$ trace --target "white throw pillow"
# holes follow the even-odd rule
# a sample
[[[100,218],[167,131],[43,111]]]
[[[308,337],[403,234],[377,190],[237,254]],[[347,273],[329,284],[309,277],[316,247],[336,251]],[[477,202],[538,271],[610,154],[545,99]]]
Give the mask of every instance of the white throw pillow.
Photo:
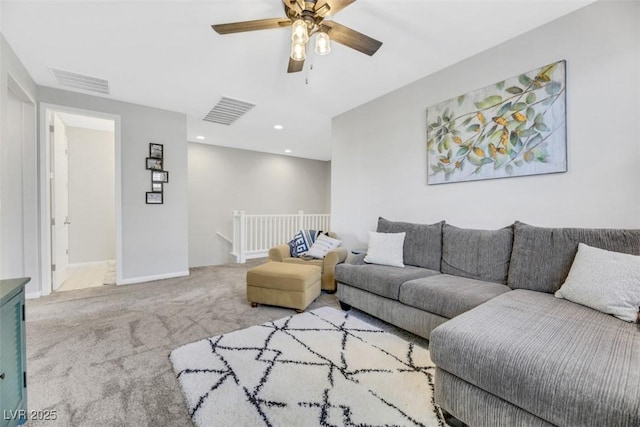
[[[628,322],[633,322],[637,321],[640,304],[640,256],[614,252],[596,248],[580,243],[574,260],[566,280],[559,290],[555,293],[556,297],[565,299],[617,317]]]
[[[342,243],[341,240],[335,239],[325,235],[319,235],[314,242],[310,249],[307,251],[305,255],[315,258],[321,259],[325,257],[328,252],[338,247]]]
[[[369,232],[369,242],[366,257],[365,255],[364,262],[374,264],[386,265],[398,267],[404,267],[403,258],[403,249],[406,233],[387,233]]]

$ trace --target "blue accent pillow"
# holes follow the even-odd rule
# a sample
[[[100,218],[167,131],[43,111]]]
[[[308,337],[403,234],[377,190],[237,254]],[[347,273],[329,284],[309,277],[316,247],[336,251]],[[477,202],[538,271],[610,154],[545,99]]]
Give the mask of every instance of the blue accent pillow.
[[[319,234],[321,234],[321,231],[311,230],[301,230],[296,233],[293,239],[289,243],[291,257],[299,257],[305,254],[310,248]]]

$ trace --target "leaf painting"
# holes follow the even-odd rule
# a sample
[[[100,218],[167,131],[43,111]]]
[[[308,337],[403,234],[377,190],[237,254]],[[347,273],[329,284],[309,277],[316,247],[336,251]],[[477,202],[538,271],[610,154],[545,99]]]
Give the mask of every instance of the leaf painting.
[[[428,184],[433,184],[563,172],[567,171],[566,146],[566,106],[565,61],[559,61],[440,103],[427,109],[427,140]]]

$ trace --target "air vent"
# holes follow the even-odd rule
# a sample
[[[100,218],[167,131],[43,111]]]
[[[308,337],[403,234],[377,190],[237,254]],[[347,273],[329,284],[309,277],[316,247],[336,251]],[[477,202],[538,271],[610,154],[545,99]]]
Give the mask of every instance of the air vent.
[[[239,118],[243,116],[255,106],[254,104],[239,100],[226,97],[222,97],[221,99],[202,120],[225,125],[230,125],[233,123]]]
[[[51,68],[52,71],[60,85],[71,87],[78,89],[106,94],[110,94],[108,81],[103,79],[98,78],[53,68]]]

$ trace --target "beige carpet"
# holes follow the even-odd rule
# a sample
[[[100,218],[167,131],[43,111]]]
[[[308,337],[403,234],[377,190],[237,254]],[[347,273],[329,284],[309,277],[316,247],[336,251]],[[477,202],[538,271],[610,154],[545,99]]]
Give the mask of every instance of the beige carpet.
[[[56,294],[28,301],[26,306],[27,324],[28,405],[30,410],[53,410],[58,415],[55,421],[29,421],[28,426],[192,426],[184,399],[168,358],[170,352],[181,345],[292,315],[294,310],[261,306],[253,309],[246,301],[244,280],[247,268],[264,261],[255,260],[247,264],[197,268],[192,269],[189,277],[125,286],[105,286]],[[376,320],[356,310],[352,310],[353,315],[425,346],[425,341]],[[308,309],[325,306],[338,307],[336,296],[323,293]]]

